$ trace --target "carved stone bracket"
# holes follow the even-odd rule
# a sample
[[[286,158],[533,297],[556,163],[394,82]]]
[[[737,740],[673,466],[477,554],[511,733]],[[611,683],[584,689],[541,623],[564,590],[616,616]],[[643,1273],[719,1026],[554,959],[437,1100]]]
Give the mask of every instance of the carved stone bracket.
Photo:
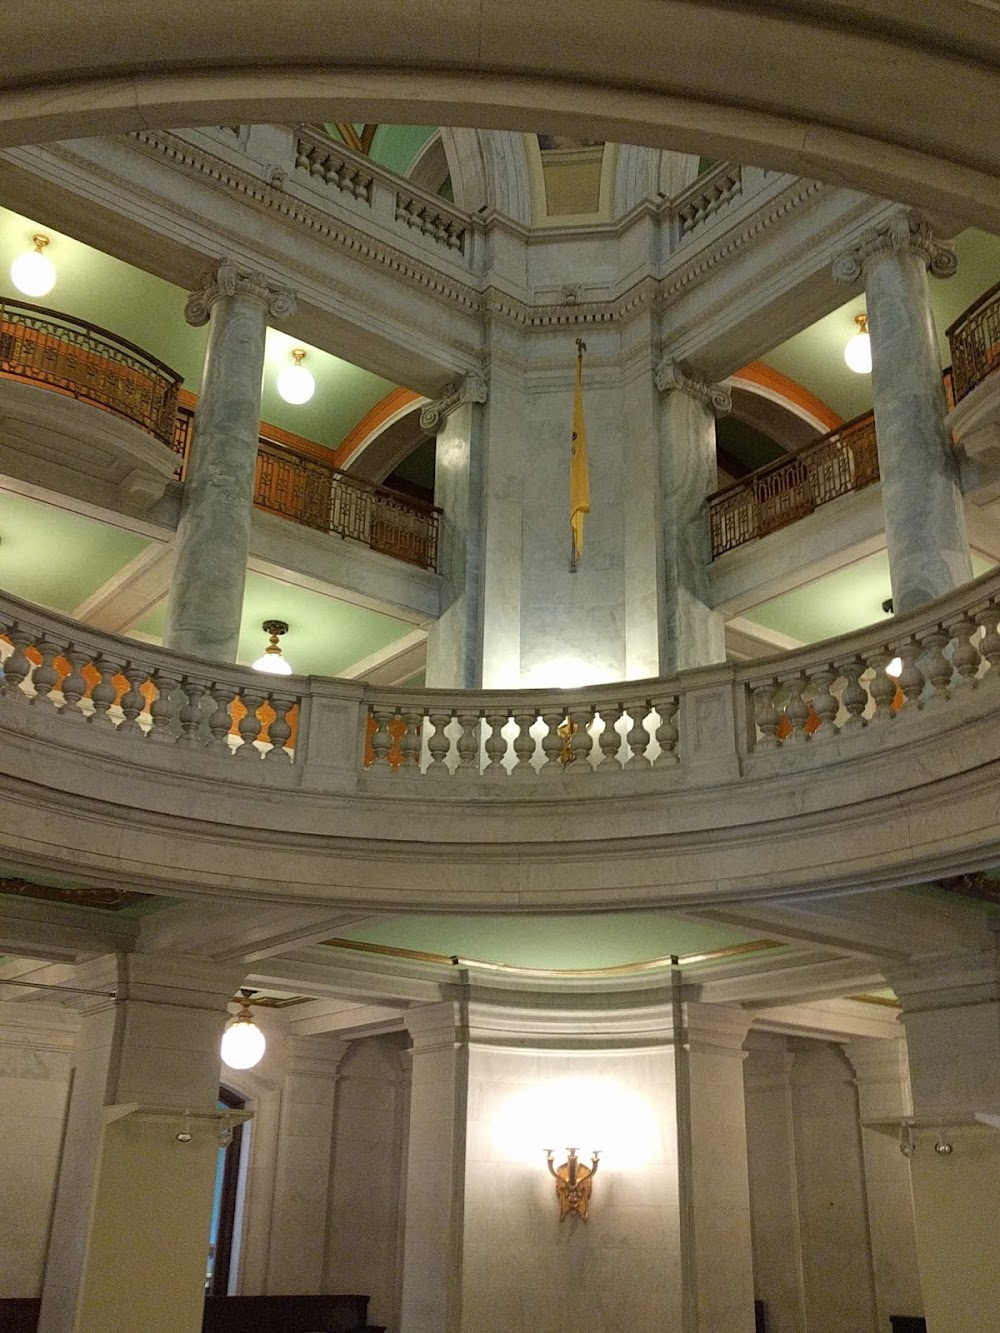
[[[730,390],[723,386],[685,372],[678,362],[665,357],[661,360],[654,373],[655,386],[661,392],[681,391],[694,398],[718,417],[727,415],[732,409],[732,398]]]
[[[208,322],[212,306],[220,297],[238,297],[263,304],[270,318],[277,320],[286,319],[296,314],[297,301],[293,292],[273,284],[263,272],[242,270],[232,260],[223,260],[215,271],[206,275],[202,287],[188,295],[184,315],[188,323],[198,328]]]
[[[883,255],[911,251],[920,255],[932,275],[940,278],[951,277],[957,271],[957,258],[951,245],[936,240],[931,224],[910,214],[897,214],[884,225],[865,231],[856,247],[837,256],[832,269],[835,280],[851,286],[863,278],[867,267],[873,260]]]
[[[429,432],[436,432],[446,417],[460,406],[467,403],[484,404],[488,401],[488,383],[484,376],[473,372],[468,374],[460,381],[450,386],[446,394],[436,401],[425,406],[420,413],[420,428]]]

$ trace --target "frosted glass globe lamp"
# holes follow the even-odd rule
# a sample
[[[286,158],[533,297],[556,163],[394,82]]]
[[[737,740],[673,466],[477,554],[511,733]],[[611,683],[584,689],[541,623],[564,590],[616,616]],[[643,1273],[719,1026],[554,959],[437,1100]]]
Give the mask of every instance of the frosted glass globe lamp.
[[[279,675],[289,675],[293,673],[292,665],[284,658],[278,641],[280,636],[288,632],[288,623],[278,620],[268,620],[262,623],[262,628],[269,636],[269,642],[263,653],[252,665],[252,669],[265,673]]]
[[[221,1058],[228,1067],[239,1070],[252,1068],[259,1063],[266,1049],[266,1038],[254,1021],[250,1011],[249,1000],[255,991],[241,988],[240,1010],[224,1031],[221,1043]]]
[[[304,349],[296,348],[291,353],[295,364],[285,368],[279,375],[277,381],[277,389],[280,396],[290,405],[300,405],[309,401],[315,392],[315,381],[310,371],[301,364],[307,355]]]
[[[872,369],[870,338],[867,329],[867,314],[859,314],[854,318],[859,330],[847,343],[844,350],[844,359],[849,368],[854,372],[860,374],[870,374]]]
[[[11,266],[10,274],[15,287],[23,294],[30,297],[40,297],[49,293],[56,282],[56,271],[52,262],[43,252],[50,242],[48,237],[40,233],[33,236],[34,249],[17,257]]]

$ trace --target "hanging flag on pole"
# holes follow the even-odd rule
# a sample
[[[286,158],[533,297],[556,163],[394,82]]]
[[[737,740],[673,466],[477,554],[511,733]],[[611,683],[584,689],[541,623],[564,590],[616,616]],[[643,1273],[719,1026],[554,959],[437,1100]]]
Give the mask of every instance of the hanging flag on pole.
[[[582,339],[577,339],[577,363],[572,426],[572,437],[569,484],[571,540],[570,572],[575,572],[583,549],[584,517],[590,510],[589,472],[582,389],[582,373],[583,357],[586,347]]]

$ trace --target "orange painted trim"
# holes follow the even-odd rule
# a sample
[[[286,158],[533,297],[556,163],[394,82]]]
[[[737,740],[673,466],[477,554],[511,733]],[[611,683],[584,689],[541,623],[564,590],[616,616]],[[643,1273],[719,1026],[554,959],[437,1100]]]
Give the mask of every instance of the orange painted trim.
[[[346,469],[350,460],[367,438],[374,433],[390,418],[404,408],[418,400],[421,396],[412,390],[399,386],[392,390],[379,402],[356,424],[334,452],[334,464],[341,469]]]
[[[759,361],[753,361],[738,371],[730,378],[754,384],[771,391],[807,413],[823,424],[827,430],[832,430],[841,425],[844,419],[825,403],[793,379]]]

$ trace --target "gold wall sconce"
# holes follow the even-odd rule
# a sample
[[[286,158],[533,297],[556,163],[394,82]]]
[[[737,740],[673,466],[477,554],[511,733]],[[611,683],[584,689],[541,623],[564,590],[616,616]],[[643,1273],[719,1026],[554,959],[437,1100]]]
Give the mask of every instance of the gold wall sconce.
[[[555,1181],[555,1188],[560,1210],[560,1223],[572,1212],[587,1222],[592,1189],[592,1183],[598,1169],[600,1153],[594,1150],[589,1166],[579,1161],[576,1147],[569,1147],[567,1151],[567,1160],[558,1167],[554,1167],[554,1152],[550,1149],[545,1150],[548,1169]]]

